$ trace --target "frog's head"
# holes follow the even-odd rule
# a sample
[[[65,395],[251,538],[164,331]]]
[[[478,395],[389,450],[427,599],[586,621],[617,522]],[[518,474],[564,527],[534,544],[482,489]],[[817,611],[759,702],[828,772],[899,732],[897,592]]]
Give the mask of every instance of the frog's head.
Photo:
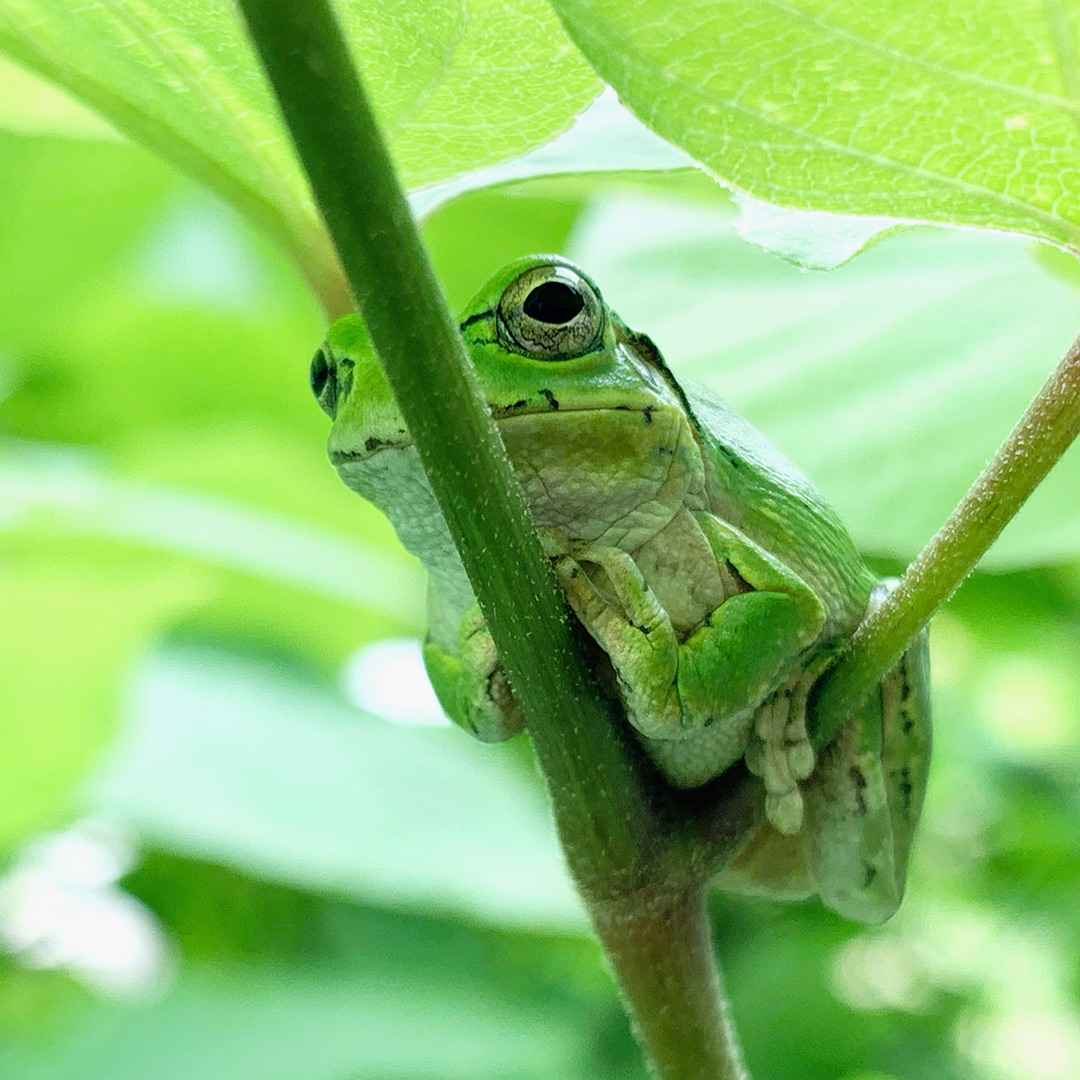
[[[696,469],[673,469],[671,464],[696,457],[686,399],[650,339],[629,329],[606,305],[597,286],[569,261],[557,256],[533,256],[514,261],[492,277],[460,315],[460,329],[487,401],[540,526],[553,520],[584,536],[627,513],[627,505],[642,506],[659,497],[666,503],[681,499]],[[336,321],[312,363],[311,386],[322,407],[335,419],[329,442],[330,456],[348,484],[363,491],[369,464],[391,451],[411,449],[411,439],[358,315]]]

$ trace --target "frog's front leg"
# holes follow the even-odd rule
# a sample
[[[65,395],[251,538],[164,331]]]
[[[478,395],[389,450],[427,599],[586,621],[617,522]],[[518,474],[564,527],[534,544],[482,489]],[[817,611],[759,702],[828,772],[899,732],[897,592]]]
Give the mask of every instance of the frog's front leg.
[[[801,653],[817,639],[825,618],[823,606],[809,587],[777,560],[729,525],[706,513],[694,515],[715,557],[745,588],[726,598],[682,641],[630,555],[615,548],[594,549],[556,561],[560,579],[574,612],[611,659],[631,724],[638,730],[651,757],[674,785],[696,787],[722,771],[743,755],[756,710],[794,668]],[[801,776],[809,772],[808,748],[785,747],[800,764],[795,771]],[[779,723],[779,738],[790,741],[791,724]],[[799,826],[784,819],[787,828]],[[777,774],[766,769],[766,779]]]
[[[425,666],[440,703],[449,717],[468,732],[485,742],[498,742],[518,734],[524,726],[524,719],[513,697],[504,672],[497,658],[495,644],[477,604],[464,614],[459,627],[456,651],[448,651],[429,637],[423,647]]]
[[[901,901],[911,841],[918,821],[926,785],[930,748],[930,721],[927,636],[925,629],[863,707],[845,724],[836,740],[820,754],[815,772],[806,787],[805,853],[810,876],[824,903],[845,916],[869,923],[883,922],[893,914]]]
[[[611,659],[628,719],[637,731],[649,737],[668,738],[676,736],[685,723],[677,692],[677,676],[680,646],[669,617],[647,584],[631,556],[613,546],[581,552],[578,558],[563,556],[555,560],[556,571],[569,603],[580,621]]]

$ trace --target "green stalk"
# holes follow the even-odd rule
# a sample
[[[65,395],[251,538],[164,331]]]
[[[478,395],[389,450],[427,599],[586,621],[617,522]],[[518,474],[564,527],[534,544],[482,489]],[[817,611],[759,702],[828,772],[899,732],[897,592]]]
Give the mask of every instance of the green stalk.
[[[814,742],[820,747],[829,743],[845,720],[895,664],[915,636],[938,609],[953,594],[1015,514],[1080,432],[1080,341],[1078,337],[993,458],[942,527],[903,575],[899,584],[882,605],[859,627],[847,652],[825,678],[814,705]]]
[[[650,1048],[657,1073],[665,1080],[749,1080],[726,1006],[715,961],[705,903],[705,884],[652,894],[645,904],[635,897],[630,903],[606,905],[593,921],[628,1001],[639,1041]]]
[[[663,1080],[732,1080],[743,1075],[724,1013],[700,883],[675,889],[671,882],[675,848],[664,787],[628,733],[628,724],[601,694],[585,658],[588,652],[568,621],[563,597],[527,515],[526,506],[421,243],[416,227],[327,0],[239,0],[353,291],[499,650],[499,654],[527,723],[548,785],[566,857],[635,1016],[640,1035]]]

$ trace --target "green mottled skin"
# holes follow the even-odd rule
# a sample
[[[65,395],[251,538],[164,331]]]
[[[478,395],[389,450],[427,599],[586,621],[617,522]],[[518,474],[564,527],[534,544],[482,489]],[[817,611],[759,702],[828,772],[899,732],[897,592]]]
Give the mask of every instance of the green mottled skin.
[[[718,881],[726,889],[792,898],[816,894],[842,914],[874,923],[890,916],[900,901],[910,842],[922,801],[930,745],[925,638],[919,640],[832,746],[815,759],[805,733],[806,701],[822,671],[885,589],[866,568],[839,520],[808,481],[750,425],[702,387],[675,380],[650,339],[631,330],[604,305],[594,285],[561,258],[537,257],[514,262],[494,277],[461,315],[462,334],[547,553],[551,556],[571,609],[610,659],[609,677],[643,746],[670,784],[698,787],[743,758],[765,780],[767,822]],[[380,506],[429,572],[429,629],[424,658],[447,714],[476,736],[492,742],[515,734],[523,725],[471,589],[394,400],[357,316],[334,323],[313,367],[313,385],[334,421],[328,451],[345,483]],[[545,356],[536,355],[507,328],[524,308],[513,301],[552,268],[593,299],[578,321],[596,335],[583,349],[567,344],[570,324],[539,322]]]

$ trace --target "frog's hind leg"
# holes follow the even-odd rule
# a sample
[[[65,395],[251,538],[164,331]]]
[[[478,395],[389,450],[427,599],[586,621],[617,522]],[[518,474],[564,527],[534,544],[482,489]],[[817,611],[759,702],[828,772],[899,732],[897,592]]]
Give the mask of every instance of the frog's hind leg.
[[[869,923],[882,923],[896,911],[903,893],[908,855],[925,788],[929,748],[929,706],[926,679],[926,637],[924,631],[863,707],[843,726],[837,739],[820,753],[817,766],[804,791],[806,854],[810,874],[824,903],[846,917]]]

